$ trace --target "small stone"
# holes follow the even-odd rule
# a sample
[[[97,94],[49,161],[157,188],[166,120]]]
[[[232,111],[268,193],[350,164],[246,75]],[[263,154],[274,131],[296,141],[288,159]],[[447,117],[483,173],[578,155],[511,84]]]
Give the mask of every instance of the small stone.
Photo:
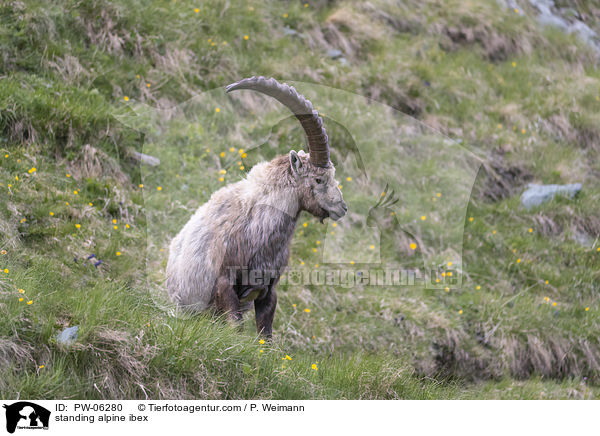
[[[340,50],[336,49],[331,49],[327,51],[327,55],[329,58],[336,59],[340,58],[344,55],[343,54]]]
[[[283,30],[284,34],[284,35],[289,36],[296,36],[298,32],[295,30],[287,26],[285,26]]]
[[[151,166],[156,166],[160,165],[160,159],[146,154],[135,151],[134,151],[132,155],[134,158],[144,164]]]
[[[78,335],[78,331],[79,327],[76,326],[66,328],[60,332],[57,336],[57,342],[65,345],[69,345],[73,343],[77,339]]]
[[[553,199],[557,195],[564,195],[572,198],[582,189],[582,185],[579,183],[574,184],[562,185],[545,185],[529,184],[527,189],[521,196],[521,202],[524,207],[529,208],[538,206]]]

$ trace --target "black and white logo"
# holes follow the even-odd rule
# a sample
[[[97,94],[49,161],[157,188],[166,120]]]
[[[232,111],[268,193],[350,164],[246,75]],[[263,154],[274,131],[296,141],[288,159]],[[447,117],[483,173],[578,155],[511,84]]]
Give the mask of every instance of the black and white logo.
[[[14,433],[16,429],[48,429],[50,416],[51,412],[43,407],[31,402],[22,401],[7,405],[2,405],[6,410],[6,429],[10,434]]]

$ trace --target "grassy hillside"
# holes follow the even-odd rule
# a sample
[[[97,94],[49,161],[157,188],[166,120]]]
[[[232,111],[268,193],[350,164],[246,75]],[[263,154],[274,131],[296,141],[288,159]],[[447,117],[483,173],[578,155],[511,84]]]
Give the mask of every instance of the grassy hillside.
[[[597,52],[570,34],[537,25],[534,8],[509,9],[494,1],[312,2],[123,1],[4,2],[0,7],[0,363],[0,396],[29,398],[593,398],[600,390],[599,298],[600,236],[600,71]],[[324,114],[338,176],[351,213],[335,227],[303,215],[292,245],[290,265],[296,268],[326,268],[326,244],[343,235],[343,267],[356,271],[369,267],[370,243],[363,236],[365,216],[388,182],[402,200],[394,211],[406,232],[383,227],[378,246],[383,261],[415,269],[432,260],[439,266],[439,286],[280,286],[273,344],[261,344],[254,333],[254,317],[250,313],[241,332],[213,316],[177,317],[160,291],[169,240],[198,206],[223,184],[239,180],[257,162],[302,146],[300,127],[280,107],[263,98],[241,93],[230,98],[218,87],[257,74],[294,82]],[[582,192],[572,200],[560,198],[531,210],[521,208],[518,197],[528,183],[583,183]],[[55,337],[64,327],[79,325],[79,339],[72,345],[59,344]],[[578,13],[594,29],[599,4],[587,1]],[[161,158],[159,167],[141,166],[133,154],[138,150]],[[366,178],[351,151],[353,141],[365,160]],[[463,280],[461,286],[444,286],[450,269]]]

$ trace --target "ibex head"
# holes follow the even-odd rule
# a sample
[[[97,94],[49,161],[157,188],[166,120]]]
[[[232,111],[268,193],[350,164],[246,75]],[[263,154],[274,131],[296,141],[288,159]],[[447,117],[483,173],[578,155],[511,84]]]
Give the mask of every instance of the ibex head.
[[[307,138],[309,153],[290,151],[289,156],[290,171],[298,191],[301,209],[307,211],[322,220],[328,217],[337,220],[344,216],[347,210],[339,185],[335,178],[335,169],[330,160],[330,154],[328,136],[323,126],[323,122],[317,111],[313,109],[312,103],[287,84],[281,84],[272,78],[268,79],[260,76],[245,79],[227,86],[226,92],[242,89],[250,89],[271,96],[290,109],[300,122],[305,132]]]

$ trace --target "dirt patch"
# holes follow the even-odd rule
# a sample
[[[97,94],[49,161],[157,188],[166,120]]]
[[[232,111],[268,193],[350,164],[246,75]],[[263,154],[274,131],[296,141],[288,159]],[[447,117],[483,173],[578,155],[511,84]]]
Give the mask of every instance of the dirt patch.
[[[88,144],[86,144],[78,155],[76,159],[69,164],[69,171],[76,180],[80,180],[90,178],[102,179],[108,177],[124,184],[129,182],[129,177],[122,171],[118,162],[114,159],[104,152]]]
[[[470,25],[464,24],[443,26],[441,34],[445,35],[446,39],[441,41],[442,48],[448,51],[453,51],[462,48],[474,46],[482,47],[483,55],[492,62],[500,62],[516,55],[526,54],[532,52],[532,42],[529,38],[521,36],[524,34],[514,35],[502,34],[490,24],[479,23]]]
[[[508,163],[501,154],[496,153],[484,162],[481,168],[474,187],[475,192],[478,197],[488,201],[494,202],[499,201],[512,196],[523,190],[527,183],[533,180],[533,175],[524,165]]]

